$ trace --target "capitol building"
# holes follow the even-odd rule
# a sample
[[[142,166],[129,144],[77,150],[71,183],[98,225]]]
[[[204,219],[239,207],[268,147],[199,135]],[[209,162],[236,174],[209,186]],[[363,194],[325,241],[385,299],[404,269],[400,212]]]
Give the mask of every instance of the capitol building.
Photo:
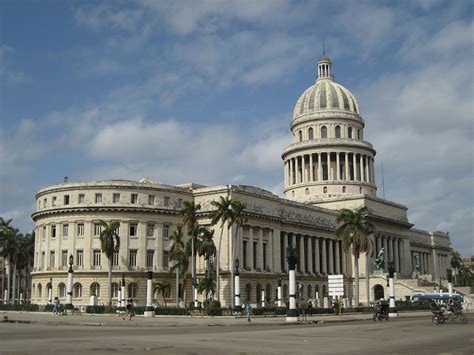
[[[170,235],[181,227],[187,235],[180,212],[185,201],[192,201],[202,206],[198,216],[200,225],[211,226],[212,202],[223,196],[246,203],[245,223],[239,232],[235,247],[240,264],[240,294],[242,303],[259,306],[263,296],[272,305],[275,299],[278,279],[282,275],[284,302],[288,297],[288,266],[285,254],[286,246],[293,245],[298,249],[296,276],[300,298],[321,306],[328,295],[328,275],[344,274],[344,299],[349,306],[354,298],[354,257],[343,250],[341,239],[336,236],[336,218],[340,209],[367,207],[375,232],[372,236],[374,249],[359,258],[361,303],[387,296],[385,273],[375,271],[374,259],[383,247],[387,260],[394,261],[396,298],[404,299],[414,293],[433,290],[433,285],[446,277],[451,247],[449,236],[444,232],[414,229],[414,222],[408,220],[406,205],[378,198],[375,174],[376,150],[364,135],[365,122],[356,99],[350,91],[335,81],[331,60],[324,55],[317,64],[317,77],[313,85],[306,89],[296,102],[291,123],[292,143],[282,151],[284,185],[283,198],[257,187],[240,185],[204,186],[192,183],[173,186],[146,179],[139,181],[117,180],[82,182],[67,182],[42,188],[36,195],[37,210],[33,214],[36,237],[34,268],[32,275],[32,303],[47,304],[50,287],[53,298],[58,297],[65,303],[69,255],[73,256],[74,279],[73,300],[74,305],[89,304],[91,295],[97,295],[101,305],[108,302],[108,260],[101,250],[99,220],[119,222],[120,250],[113,256],[112,299],[118,302],[119,286],[124,273],[126,284],[126,297],[136,299],[138,305],[146,305],[146,271],[153,271],[153,281],[166,280],[172,285],[168,300],[173,303],[176,295],[175,276],[170,270]],[[220,300],[224,307],[231,306],[233,298],[231,293],[232,241],[236,225],[223,227],[223,236],[219,262],[220,268]],[[204,259],[197,257],[197,278],[203,278],[206,266]],[[218,240],[221,228],[219,224],[212,227]],[[370,275],[370,287],[367,295],[365,284],[366,275]],[[191,282],[187,282],[187,299],[191,300]],[[419,267],[415,270],[415,260],[419,261]],[[412,278],[415,271],[421,276]],[[205,295],[197,295],[202,302]]]

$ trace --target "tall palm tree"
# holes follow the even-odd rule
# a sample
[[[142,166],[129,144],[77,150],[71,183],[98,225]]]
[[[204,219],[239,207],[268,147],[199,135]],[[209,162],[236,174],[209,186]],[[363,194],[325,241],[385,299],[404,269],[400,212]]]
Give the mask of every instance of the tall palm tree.
[[[454,284],[457,285],[457,277],[458,271],[460,268],[462,264],[462,258],[459,252],[454,250],[451,253],[451,257],[450,264],[452,268],[453,270],[454,268]]]
[[[108,300],[109,308],[112,304],[112,268],[113,258],[114,252],[119,250],[120,246],[120,238],[117,232],[119,230],[120,224],[119,222],[112,222],[108,223],[100,219],[99,223],[102,227],[102,230],[100,234],[100,239],[102,252],[104,253],[108,260],[108,264],[109,268],[108,273]]]
[[[7,224],[2,218],[2,231],[0,241],[1,254],[5,259],[8,263],[7,294],[6,301],[9,302],[10,300],[10,292],[14,300],[15,296],[16,274],[16,266],[17,260],[19,256],[20,250],[19,242],[20,234],[18,230],[13,228],[14,227],[9,226],[11,220],[7,221]],[[12,271],[12,265],[13,267],[13,274]]]
[[[19,247],[20,251],[17,263],[20,271],[20,277],[22,272],[25,276],[25,299],[27,300],[29,297],[29,277],[32,267],[33,267],[34,257],[35,232],[33,231],[32,233],[28,233],[23,236],[19,241]]]
[[[169,270],[176,273],[176,295],[177,305],[179,302],[179,285],[183,290],[183,298],[185,302],[185,294],[184,290],[186,283],[187,273],[189,266],[189,256],[191,252],[189,244],[185,244],[182,240],[182,233],[180,229],[175,230],[171,236],[172,244],[170,250],[169,256],[171,261],[175,261],[173,265]]]
[[[191,236],[192,270],[192,297],[193,305],[195,305],[195,293],[196,271],[196,256],[195,258],[196,250],[196,240],[198,229],[197,213],[201,209],[201,205],[197,204],[193,201],[184,201],[184,207],[181,213],[182,218],[183,216],[183,221],[187,228],[188,232]]]
[[[343,249],[347,252],[351,251],[355,259],[355,300],[356,308],[359,304],[359,257],[361,253],[368,252],[370,249],[371,243],[370,234],[372,234],[374,230],[374,226],[368,221],[368,209],[364,206],[353,211],[349,209],[341,209],[336,219],[338,226],[336,230],[336,235],[342,237],[342,241]]]
[[[234,275],[235,271],[233,265],[234,261],[235,262],[237,250],[237,245],[241,245],[238,242],[239,231],[243,225],[246,221],[246,219],[243,215],[245,209],[247,205],[238,200],[231,200],[231,209],[232,211],[229,225],[229,229],[234,223],[236,226],[235,238],[232,238],[232,251],[231,256],[232,254],[232,259],[230,264],[231,274],[231,294],[232,306],[234,306],[234,287],[235,289],[234,280]],[[266,266],[264,264],[264,269]]]
[[[171,286],[169,282],[164,280],[163,281],[159,281],[153,285],[153,292],[154,294],[157,292],[162,295],[165,307],[167,307],[166,299],[166,295],[170,292]]]
[[[205,297],[207,301],[208,300],[211,293],[212,295],[216,290],[216,282],[214,274],[211,269],[209,269],[204,278],[200,280],[200,281],[197,286],[198,292],[199,294],[205,293]]]
[[[209,260],[216,255],[216,247],[214,241],[214,231],[207,228],[200,226],[198,232],[198,243],[197,251],[199,256],[204,256],[206,263],[206,272],[208,272],[210,265]]]
[[[473,275],[473,273],[471,269],[466,265],[465,266],[464,264],[459,267],[458,271],[460,279],[460,284],[462,284],[467,287],[469,284]]]
[[[224,227],[225,223],[231,220],[232,212],[231,203],[231,199],[228,197],[224,197],[220,196],[219,200],[211,202],[212,206],[217,209],[211,215],[212,220],[212,224],[215,225],[220,222],[221,226],[220,225],[221,231],[217,250],[216,257],[216,290],[217,300],[220,301],[220,283],[219,279],[220,269],[220,259],[221,245]],[[227,228],[229,229],[229,225]]]

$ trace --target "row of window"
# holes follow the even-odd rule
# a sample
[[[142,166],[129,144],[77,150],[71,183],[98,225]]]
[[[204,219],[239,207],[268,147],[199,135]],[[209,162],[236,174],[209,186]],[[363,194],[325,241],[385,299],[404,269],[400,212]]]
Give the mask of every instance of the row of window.
[[[102,267],[102,252],[99,248],[92,251],[92,267]],[[132,268],[137,267],[137,259],[138,249],[130,249],[128,257],[128,266]],[[84,250],[76,250],[75,259],[75,267],[83,268],[84,264]],[[155,250],[150,249],[146,251],[146,267],[151,268],[155,266],[154,263]],[[60,268],[66,268],[69,264],[68,250],[62,250],[61,255],[61,261]],[[56,268],[56,251],[50,251],[49,260],[49,267],[52,269]],[[162,266],[166,270],[169,265],[169,255],[168,251],[163,251]],[[115,251],[112,260],[112,266],[119,266],[119,251]],[[46,254],[44,251],[41,253],[40,268],[44,270]]]
[[[361,139],[361,132],[359,128],[355,130],[351,127],[347,127],[347,138]],[[328,138],[328,129],[325,125],[320,128],[320,138]],[[311,126],[307,131],[307,140],[311,140],[315,138],[315,134],[314,130]],[[342,131],[341,126],[337,125],[335,128],[335,138],[342,138]],[[303,130],[299,129],[301,130],[298,130],[298,141],[303,141]]]
[[[138,290],[138,285],[133,282],[128,284],[127,291],[128,289],[128,298],[137,298]],[[75,283],[73,286],[73,298],[83,298],[83,288],[81,283]],[[66,285],[62,282],[57,285],[57,297],[62,298],[66,298]],[[100,296],[100,285],[96,282],[91,284],[90,289],[90,296]],[[114,282],[111,286],[112,286],[112,297],[117,298],[119,295],[120,287],[119,283]],[[36,298],[42,298],[42,285],[38,284],[37,288],[33,284],[33,293],[37,292],[36,293]],[[51,285],[47,284],[45,297],[48,298],[49,296],[48,291]],[[53,295],[50,296],[54,299]]]
[[[140,202],[145,203],[139,200],[139,193],[131,193],[128,198],[124,200],[122,195],[119,193],[112,193],[112,203],[119,203],[123,201],[129,201],[130,204],[137,204]],[[103,203],[103,193],[95,193],[94,198],[94,203]],[[38,209],[42,208],[40,207],[46,208],[48,204],[48,199],[44,198],[42,201],[38,198]],[[79,193],[77,198],[78,204],[85,204],[85,193]],[[148,195],[148,205],[156,205],[156,195]],[[71,200],[70,195],[63,195],[63,205],[66,206],[70,204]],[[166,208],[170,206],[170,196],[164,196],[163,204]],[[51,196],[51,207],[57,206],[58,200],[56,196]],[[183,199],[178,199],[176,203],[176,208],[181,208],[182,203]],[[43,200],[43,204],[41,203]]]
[[[138,237],[138,222],[130,222],[128,230],[128,236],[133,237]],[[85,235],[85,223],[81,222],[77,222],[76,227],[75,236],[81,237]],[[156,223],[147,223],[146,230],[146,237],[154,237],[155,233]],[[102,225],[98,223],[93,223],[93,236],[98,237],[101,235],[102,229]],[[62,237],[68,238],[70,233],[69,223],[62,223]],[[163,227],[163,237],[166,241],[169,237],[170,225],[166,224]],[[50,237],[53,239],[57,237],[57,228],[55,224],[52,224],[50,230]],[[43,226],[41,231],[41,235],[42,239],[45,239],[47,234],[47,226]],[[120,235],[118,230],[115,232]]]

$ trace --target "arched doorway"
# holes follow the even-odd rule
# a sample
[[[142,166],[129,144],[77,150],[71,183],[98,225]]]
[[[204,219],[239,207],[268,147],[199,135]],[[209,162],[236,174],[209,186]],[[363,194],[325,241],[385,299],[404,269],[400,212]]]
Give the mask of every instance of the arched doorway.
[[[373,289],[374,291],[374,300],[384,299],[384,289],[382,285],[378,284],[376,284]]]

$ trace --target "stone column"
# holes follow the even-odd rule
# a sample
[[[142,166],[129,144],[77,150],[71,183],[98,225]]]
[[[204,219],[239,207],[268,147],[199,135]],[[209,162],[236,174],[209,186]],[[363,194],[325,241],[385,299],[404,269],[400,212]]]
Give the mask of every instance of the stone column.
[[[282,269],[281,260],[281,233],[279,229],[277,230],[273,229],[270,231],[271,235],[271,240],[272,250],[271,254],[273,259],[272,271],[277,273],[281,273]]]
[[[322,155],[321,153],[317,153],[318,157],[318,181],[323,181],[322,170]]]
[[[293,185],[294,181],[293,170],[293,158],[290,158],[289,160],[290,172],[289,170],[290,177],[290,181],[289,185]]]
[[[310,180],[311,182],[314,181],[314,177],[313,160],[313,154],[310,154],[309,157],[310,173]]]
[[[312,239],[314,239],[310,236],[307,241],[308,243],[307,242],[308,268],[308,272],[312,273],[314,272],[313,261],[313,246]]]
[[[337,175],[335,180],[339,181],[341,179],[340,170],[340,152],[336,152],[336,175]]]
[[[340,247],[342,260],[342,273],[344,274],[348,274],[347,265],[347,256],[342,247],[342,242],[338,242],[340,243]]]
[[[333,256],[334,256],[333,244],[333,240],[331,239],[328,240],[329,244],[329,249],[328,254],[329,252],[329,274],[333,275],[334,273],[334,260]]]
[[[398,238],[394,239],[394,250],[395,266],[395,270],[398,274],[400,271],[399,252],[399,247]]]
[[[381,249],[381,243],[380,236],[376,236],[376,252],[377,256],[380,251]]]
[[[253,250],[254,244],[253,246],[254,238],[254,227],[250,226],[249,227],[249,235],[247,253],[247,255],[248,267],[251,269],[249,270],[253,270],[253,264],[254,266],[253,257]]]
[[[335,241],[335,249],[336,259],[335,257],[336,265],[335,270],[336,274],[340,274],[341,273],[340,266],[340,254],[339,241]]]
[[[297,185],[300,181],[299,180],[299,163],[298,158],[300,157],[295,157],[295,169],[296,183]]]
[[[360,153],[359,160],[360,177],[360,181],[365,181],[364,178],[363,160],[363,155],[361,154]]]
[[[152,277],[152,271],[148,271],[147,273],[147,277],[146,302],[146,306],[144,312],[144,317],[154,317],[155,314],[154,309],[152,305],[153,294]]]
[[[387,239],[388,238],[384,236],[382,237],[383,249],[384,247],[385,260],[384,271],[388,270],[387,269],[387,261],[389,260],[388,255]]]
[[[265,267],[265,265],[263,265],[263,230],[264,229],[260,228],[258,230],[258,246],[256,254],[257,256],[257,268],[258,268],[262,271],[264,271]]]
[[[370,182],[371,178],[370,180],[369,165],[369,159],[371,159],[367,156],[364,156],[365,164],[366,181],[366,182]]]
[[[370,159],[371,165],[371,169],[372,175],[371,173],[372,179],[372,183],[375,184],[375,165],[374,158],[371,157]]]
[[[357,162],[356,153],[353,153],[353,167],[354,181],[355,181],[359,180],[357,178]]]
[[[304,273],[305,271],[305,239],[303,235],[299,235],[299,242],[300,240],[299,247],[299,260],[300,266],[299,268],[300,272]]]
[[[315,264],[316,268],[315,271],[317,274],[321,274],[320,265],[320,261],[319,244],[319,238],[315,238],[314,242],[315,246]]]
[[[393,261],[393,247],[392,243],[393,239],[392,237],[387,237],[387,248],[388,246],[387,255],[388,256],[387,261]]]
[[[326,275],[328,274],[327,265],[327,254],[326,243],[326,239],[323,238],[321,242],[322,254],[322,268],[323,266],[322,272]]]
[[[327,158],[328,174],[328,180],[333,180],[333,177],[331,167],[331,153],[329,152],[327,152]]]
[[[284,232],[283,235],[283,251],[282,249],[283,257],[283,261],[282,270],[287,270],[286,259],[286,250],[289,245],[288,242],[288,233]]]
[[[344,176],[345,180],[350,180],[349,163],[349,156],[347,152],[345,152],[345,172]]]

